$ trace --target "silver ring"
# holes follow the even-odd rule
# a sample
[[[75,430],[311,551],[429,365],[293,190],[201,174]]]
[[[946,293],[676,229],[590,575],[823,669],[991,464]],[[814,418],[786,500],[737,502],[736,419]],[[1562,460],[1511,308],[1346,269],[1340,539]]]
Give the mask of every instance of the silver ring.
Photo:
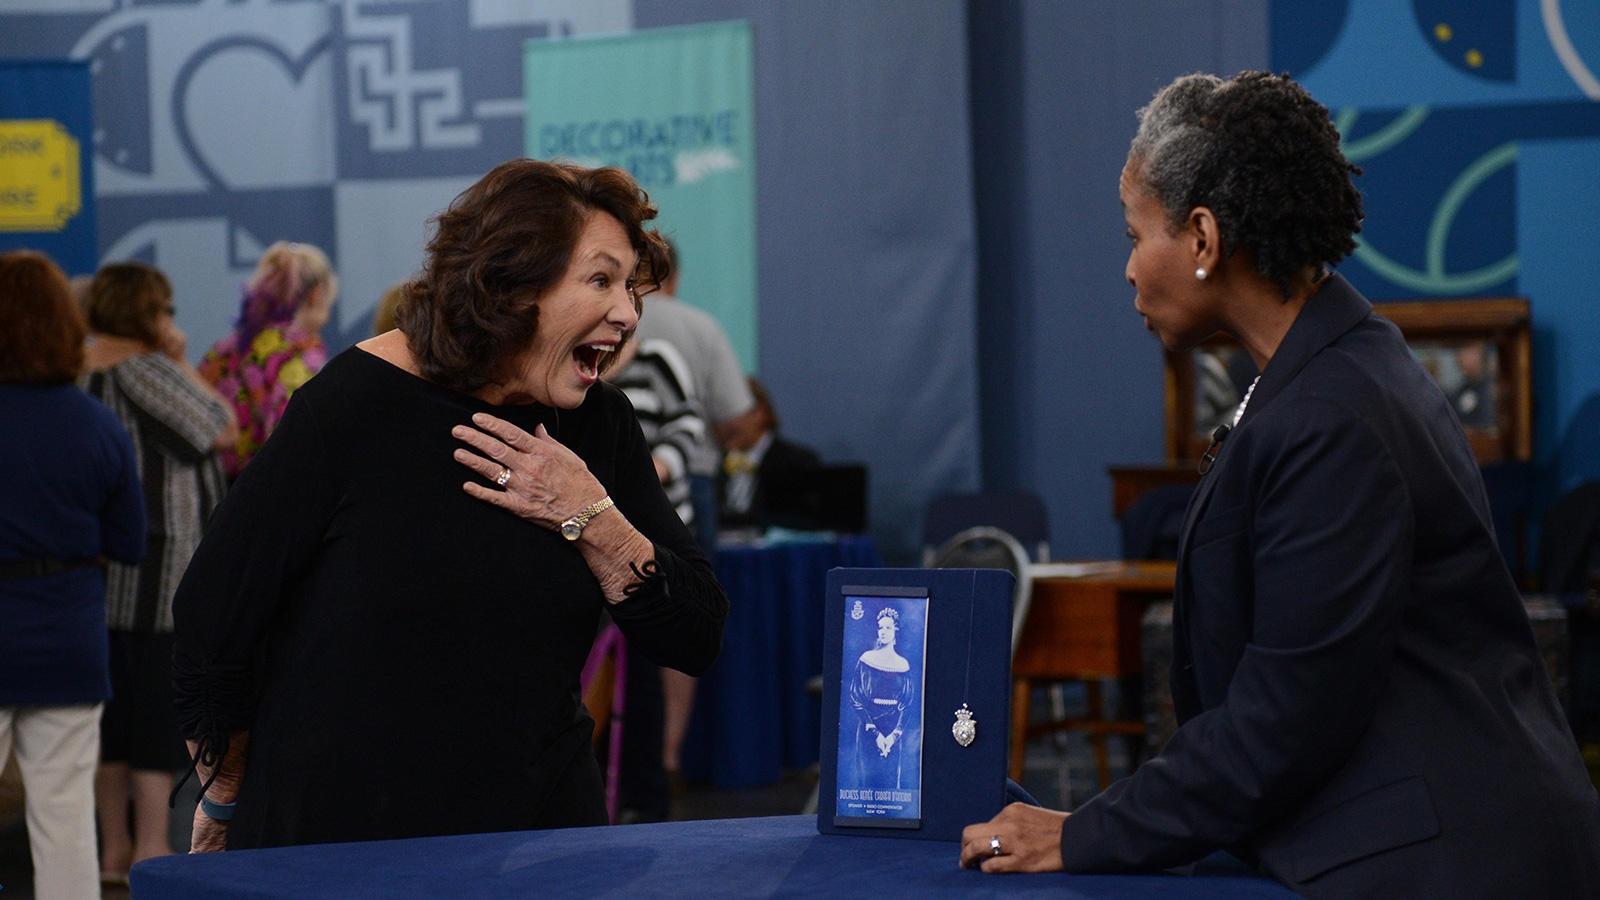
[[[1001,838],[997,835],[991,837],[989,844],[992,856],[999,857],[1002,853]]]
[[[495,480],[497,485],[502,487],[506,486],[510,479],[513,471],[508,467],[503,467],[502,471]]]

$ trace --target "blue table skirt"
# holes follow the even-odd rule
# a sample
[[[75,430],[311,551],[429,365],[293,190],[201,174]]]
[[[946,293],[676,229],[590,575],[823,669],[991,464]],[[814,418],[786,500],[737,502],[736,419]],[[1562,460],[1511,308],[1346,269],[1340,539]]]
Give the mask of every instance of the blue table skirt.
[[[998,896],[1044,894],[1064,898],[1294,897],[1277,882],[1238,871],[1205,870],[1194,876],[1144,875],[988,875],[958,868],[958,846],[952,842],[817,835],[814,816],[780,817],[556,830],[325,845],[157,858],[135,865],[131,878],[134,898],[208,898],[489,897],[538,896],[627,897],[692,895],[697,897],[818,896],[922,897],[927,895]]]
[[[682,752],[681,767],[686,778],[726,788],[742,788],[777,782],[785,768],[803,768],[817,762],[820,737],[819,699],[805,692],[806,682],[821,672],[824,595],[827,570],[836,567],[869,567],[881,564],[871,539],[858,536],[826,541],[791,542],[718,548],[715,571],[731,603],[721,655],[699,684],[694,715]]]

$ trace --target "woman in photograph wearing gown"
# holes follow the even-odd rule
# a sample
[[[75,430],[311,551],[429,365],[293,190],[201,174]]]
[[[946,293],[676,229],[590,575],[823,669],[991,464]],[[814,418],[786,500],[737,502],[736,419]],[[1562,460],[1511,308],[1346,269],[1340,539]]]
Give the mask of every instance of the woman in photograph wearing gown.
[[[849,685],[849,699],[862,724],[856,735],[857,784],[862,787],[885,789],[900,787],[902,753],[898,752],[902,736],[905,712],[911,702],[913,689],[910,663],[895,648],[899,613],[894,609],[884,607],[877,616],[878,639],[873,649],[863,652],[857,660],[855,673]]]

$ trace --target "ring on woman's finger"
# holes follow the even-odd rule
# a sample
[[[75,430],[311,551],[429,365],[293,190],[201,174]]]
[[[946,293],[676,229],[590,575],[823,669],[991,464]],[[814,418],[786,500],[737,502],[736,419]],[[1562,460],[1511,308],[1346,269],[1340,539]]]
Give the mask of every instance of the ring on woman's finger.
[[[1000,836],[996,835],[991,837],[989,844],[991,855],[997,857],[1003,854]]]
[[[507,485],[512,475],[512,471],[510,467],[504,467],[495,480],[498,486],[503,487]]]

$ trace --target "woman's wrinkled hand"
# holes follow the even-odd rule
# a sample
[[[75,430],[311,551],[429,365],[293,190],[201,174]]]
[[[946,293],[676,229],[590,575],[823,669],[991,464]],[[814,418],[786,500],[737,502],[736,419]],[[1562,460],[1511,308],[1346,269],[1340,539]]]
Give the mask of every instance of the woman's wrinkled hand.
[[[219,852],[225,850],[228,823],[211,818],[197,805],[193,819],[190,853],[200,853]]]
[[[963,831],[960,864],[964,867],[979,868],[986,873],[1061,871],[1062,867],[1061,846],[1062,824],[1068,814],[1017,802],[1008,805],[990,822],[967,826]],[[991,841],[999,838],[1000,852],[996,856]]]
[[[532,435],[507,421],[481,412],[472,417],[472,426],[455,426],[451,434],[472,449],[458,448],[453,457],[489,483],[466,482],[462,488],[471,496],[503,508],[529,521],[555,531],[565,521],[608,494],[576,454],[550,436],[541,423]]]

